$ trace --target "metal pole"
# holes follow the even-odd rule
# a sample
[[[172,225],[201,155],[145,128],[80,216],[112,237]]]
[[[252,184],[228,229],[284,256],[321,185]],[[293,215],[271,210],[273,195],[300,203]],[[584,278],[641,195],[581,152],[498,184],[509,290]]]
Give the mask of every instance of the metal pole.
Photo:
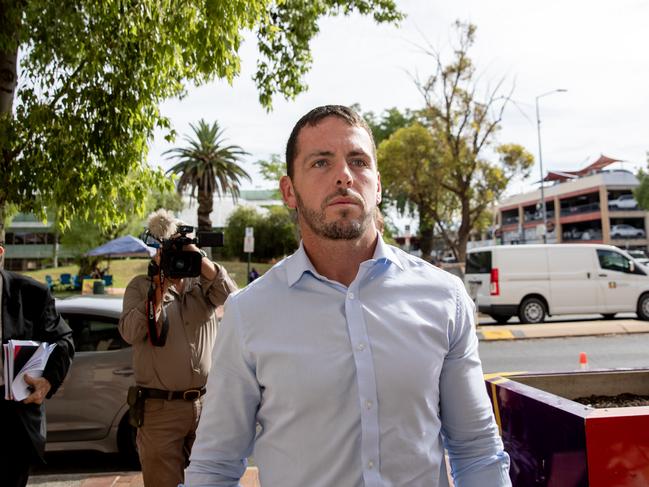
[[[539,101],[540,96],[537,96],[535,100],[536,104],[537,130],[540,173],[541,177],[540,181],[542,217],[543,217],[543,243],[547,243],[547,216],[545,200],[544,195],[544,176],[542,156],[541,136],[541,132],[540,128],[541,124],[539,112]]]
[[[543,220],[543,243],[547,243],[547,215],[546,204],[544,194],[544,187],[543,183],[544,176],[542,156],[541,135],[541,125],[539,109],[539,99],[543,97],[555,93],[564,92],[568,91],[565,89],[556,89],[537,96],[535,99],[536,110],[537,126],[539,161],[541,177],[540,183],[541,187],[541,204]],[[555,215],[557,210],[555,207]]]

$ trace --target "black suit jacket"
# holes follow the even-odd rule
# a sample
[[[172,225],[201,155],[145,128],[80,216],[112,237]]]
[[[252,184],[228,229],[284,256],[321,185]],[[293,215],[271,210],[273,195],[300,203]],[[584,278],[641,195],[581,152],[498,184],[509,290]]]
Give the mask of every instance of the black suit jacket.
[[[5,344],[9,339],[32,340],[57,344],[49,358],[43,375],[52,385],[47,397],[49,398],[54,394],[64,380],[74,355],[74,348],[71,329],[56,311],[54,300],[47,286],[25,276],[0,269],[3,282],[2,291],[2,340]],[[15,401],[12,405],[34,446],[34,452],[42,457],[44,451],[46,438],[45,432],[46,428],[43,405],[27,404]],[[4,421],[11,421],[15,418],[0,418],[0,424]]]

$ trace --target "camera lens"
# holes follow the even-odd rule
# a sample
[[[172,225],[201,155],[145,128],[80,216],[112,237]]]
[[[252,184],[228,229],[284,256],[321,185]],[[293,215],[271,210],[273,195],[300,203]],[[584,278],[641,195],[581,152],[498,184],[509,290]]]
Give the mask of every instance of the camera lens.
[[[174,261],[174,265],[175,269],[179,270],[183,270],[185,267],[185,261],[182,259],[177,259]]]

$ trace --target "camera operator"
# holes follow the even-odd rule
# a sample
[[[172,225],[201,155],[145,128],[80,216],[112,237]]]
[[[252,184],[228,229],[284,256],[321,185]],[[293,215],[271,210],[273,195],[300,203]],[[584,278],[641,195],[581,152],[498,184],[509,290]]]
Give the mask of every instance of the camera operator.
[[[187,464],[200,414],[207,376],[211,363],[211,354],[217,330],[216,308],[223,303],[236,286],[222,266],[209,260],[186,233],[192,227],[182,227],[172,214],[164,209],[150,214],[147,222],[148,234],[162,244],[149,265],[148,275],[137,276],[129,283],[124,296],[123,312],[119,324],[119,330],[124,339],[133,346],[133,362],[136,386],[129,388],[130,423],[138,427],[137,444],[145,487],[174,487],[183,482],[183,471]],[[196,269],[181,269],[180,275],[195,275],[195,277],[178,277],[177,268],[182,268],[187,255]],[[168,263],[170,256],[180,256],[171,270]]]

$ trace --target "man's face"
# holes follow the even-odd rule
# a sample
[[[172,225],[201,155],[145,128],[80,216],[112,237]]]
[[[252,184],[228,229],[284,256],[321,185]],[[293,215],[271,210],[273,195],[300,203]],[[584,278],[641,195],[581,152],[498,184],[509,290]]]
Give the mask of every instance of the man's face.
[[[284,200],[290,208],[297,208],[303,232],[309,230],[319,237],[336,240],[354,240],[363,235],[370,227],[374,228],[373,217],[375,208],[381,197],[380,178],[373,155],[373,146],[370,136],[364,128],[350,125],[339,117],[329,116],[316,125],[303,127],[298,136],[293,178],[283,177],[280,184]]]

